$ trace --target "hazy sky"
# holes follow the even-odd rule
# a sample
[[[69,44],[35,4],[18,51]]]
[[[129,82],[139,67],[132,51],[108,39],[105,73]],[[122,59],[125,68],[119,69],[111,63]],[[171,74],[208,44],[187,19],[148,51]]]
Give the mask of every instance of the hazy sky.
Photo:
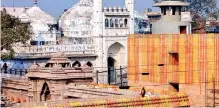
[[[55,17],[57,17],[65,10],[63,9],[67,9],[71,7],[75,4],[80,0],[38,0],[38,6],[43,10]],[[6,6],[4,7],[13,6],[13,1],[14,1],[14,6],[19,7],[24,7],[24,6],[28,7],[33,6],[33,1],[35,0],[5,0],[1,0],[1,6]],[[135,0],[135,9],[138,11],[144,11],[145,8],[151,8],[155,11],[159,11],[159,9],[157,8],[152,8],[153,0]],[[123,7],[124,5],[124,0],[102,0],[104,1],[103,6],[114,6],[114,5]]]

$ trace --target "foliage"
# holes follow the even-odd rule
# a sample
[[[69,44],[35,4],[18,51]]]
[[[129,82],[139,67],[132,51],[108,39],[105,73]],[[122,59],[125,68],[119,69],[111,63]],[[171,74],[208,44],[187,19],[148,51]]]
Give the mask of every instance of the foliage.
[[[206,19],[207,17],[212,16],[216,18],[217,18],[219,14],[219,10],[217,6],[218,0],[186,0],[190,3],[189,8],[189,10],[198,14],[202,17]]]
[[[24,23],[19,20],[19,18],[14,17],[8,14],[4,8],[2,12],[1,10],[1,50],[5,49],[10,51],[10,54],[8,55],[2,55],[2,58],[9,58],[13,57],[14,52],[12,48],[14,44],[18,43],[22,43],[25,44],[30,38],[31,32],[30,28],[30,24],[28,23]]]
[[[19,42],[24,43],[26,43],[30,38],[31,33],[30,28],[30,24],[26,23],[22,23],[19,19],[19,18],[14,17],[8,14],[7,13],[5,9],[2,11],[1,12],[1,51],[4,48],[8,50],[10,50],[12,49],[12,45]]]
[[[8,54],[1,54],[1,58],[4,59],[10,59],[8,60],[13,59],[14,55],[14,53],[15,53],[13,49],[12,48]]]

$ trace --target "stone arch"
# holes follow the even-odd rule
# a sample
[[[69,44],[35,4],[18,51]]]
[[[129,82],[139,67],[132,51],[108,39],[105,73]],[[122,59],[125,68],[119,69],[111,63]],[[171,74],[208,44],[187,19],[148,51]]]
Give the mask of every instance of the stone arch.
[[[51,93],[48,85],[47,82],[44,82],[44,83],[41,90],[40,95],[40,101],[47,101],[51,99]]]
[[[105,20],[105,27],[108,28],[109,26],[109,21],[107,17]]]
[[[10,100],[13,101],[14,101],[14,97],[12,95]]]
[[[75,61],[72,65],[72,67],[81,67],[81,63],[79,61]]]
[[[87,66],[92,67],[93,67],[93,65],[89,60],[86,64]]]
[[[114,22],[112,18],[110,20],[110,27],[114,27]]]
[[[23,99],[23,103],[26,103],[27,102],[26,99]]]
[[[107,51],[107,56],[108,54],[107,59],[108,75],[108,79],[109,83],[113,83],[115,81],[116,77],[115,77],[117,73],[116,73],[115,69],[119,68],[120,66],[124,65],[125,61],[125,57],[124,59],[125,55],[124,56],[125,52],[125,47],[121,44],[117,42],[116,42],[110,46]]]
[[[128,19],[125,19],[124,22],[124,27],[129,27],[127,26],[128,24]]]
[[[123,19],[120,19],[119,21],[119,25],[122,29],[123,25]]]
[[[118,19],[115,19],[115,27],[119,27],[119,23]]]
[[[17,96],[16,103],[21,103],[21,99],[18,97]]]

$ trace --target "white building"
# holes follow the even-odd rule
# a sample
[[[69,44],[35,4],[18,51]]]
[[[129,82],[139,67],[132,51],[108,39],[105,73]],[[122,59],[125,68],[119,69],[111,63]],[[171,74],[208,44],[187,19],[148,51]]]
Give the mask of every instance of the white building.
[[[53,17],[47,13],[43,11],[38,7],[36,2],[35,2],[33,7],[1,7],[1,10],[6,9],[6,12],[12,15],[12,16],[20,18],[20,20],[26,23],[30,23],[33,34],[31,37],[31,41],[30,39],[32,45],[39,45],[52,44],[56,44],[57,31],[53,28],[52,29],[52,25],[57,24],[57,22],[54,17]]]
[[[80,1],[62,14],[59,19],[58,23],[60,32],[62,33],[62,37],[56,36],[57,32],[51,33],[49,29],[48,24],[55,24],[55,20],[49,15],[44,12],[36,5],[30,8],[26,11],[31,21],[31,25],[35,33],[34,40],[41,41],[58,41],[58,44],[54,45],[53,44],[47,45],[38,46],[20,47],[17,51],[16,57],[21,59],[22,58],[45,58],[49,56],[53,53],[60,51],[65,53],[72,61],[72,65],[77,62],[78,62],[82,65],[88,62],[91,62],[95,69],[95,71],[104,72],[99,75],[99,83],[116,83],[116,72],[118,72],[113,69],[126,68],[127,64],[127,38],[128,34],[135,34],[134,22],[135,18],[143,20],[148,21],[147,16],[141,15],[138,12],[134,11],[134,0],[125,0],[125,6],[103,7],[102,0],[80,0]],[[144,30],[150,32],[150,26],[146,26]],[[23,15],[21,17],[27,19],[27,16]],[[126,73],[126,69],[123,69],[123,73]],[[40,33],[44,34],[42,37]]]

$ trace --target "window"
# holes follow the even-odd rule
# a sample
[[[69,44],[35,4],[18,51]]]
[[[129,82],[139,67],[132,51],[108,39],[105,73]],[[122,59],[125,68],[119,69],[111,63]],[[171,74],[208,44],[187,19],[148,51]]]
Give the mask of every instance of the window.
[[[179,7],[179,15],[181,15],[182,7]]]
[[[119,22],[121,28],[122,26],[123,28],[123,20],[121,18]]]
[[[167,8],[163,7],[163,15],[166,15],[166,9]]]
[[[170,63],[173,65],[178,65],[179,63],[179,54],[174,52],[173,54],[172,52],[168,54],[170,54]]]
[[[110,27],[114,27],[114,24],[113,19],[110,19]]]
[[[124,21],[124,26],[127,27],[128,20],[126,18]]]
[[[181,26],[179,27],[180,29],[180,34],[186,34],[187,32],[187,27],[185,26]]]
[[[118,20],[119,19],[115,19],[115,27],[119,27]]]
[[[109,20],[107,19],[105,19],[105,26],[106,28],[109,27]]]
[[[172,7],[172,15],[175,15],[176,13],[176,7]]]

